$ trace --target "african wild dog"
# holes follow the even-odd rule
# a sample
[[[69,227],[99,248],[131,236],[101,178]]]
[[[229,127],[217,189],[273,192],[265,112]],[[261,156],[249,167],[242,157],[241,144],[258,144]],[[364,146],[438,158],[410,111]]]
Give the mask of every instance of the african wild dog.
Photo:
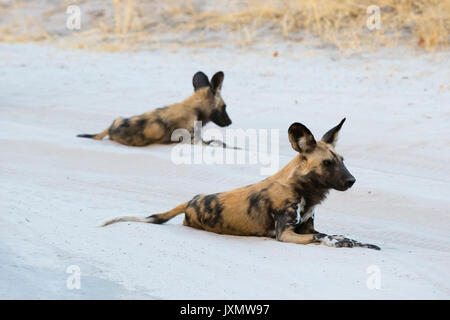
[[[175,142],[171,140],[172,134],[176,129],[187,129],[191,134],[192,143],[194,140],[194,129],[195,121],[201,121],[204,126],[210,121],[222,127],[229,126],[232,122],[226,111],[226,105],[221,96],[221,90],[224,77],[224,73],[220,71],[213,76],[210,83],[208,78],[204,73],[199,71],[193,77],[194,94],[180,103],[176,103],[162,108],[155,109],[139,115],[126,118],[121,117],[115,120],[110,127],[97,134],[81,134],[77,137],[92,138],[98,140],[102,139],[108,135],[110,139],[125,145],[136,146],[145,146],[151,144],[167,144]],[[202,143],[208,145],[215,141],[202,141]],[[220,142],[219,143],[225,147],[224,143]]]
[[[316,231],[314,227],[314,207],[325,199],[330,189],[344,191],[348,189],[354,184],[355,180],[343,163],[343,158],[334,149],[339,132],[345,120],[344,118],[340,123],[325,134],[320,141],[316,141],[310,130],[300,123],[294,123],[289,127],[288,136],[293,149],[298,152],[297,156],[282,169],[275,174],[260,182],[252,185],[220,193],[205,195],[197,195],[191,200],[165,213],[151,215],[147,218],[129,217],[116,218],[105,223],[104,226],[121,221],[134,221],[161,224],[181,213],[185,213],[184,225],[221,234],[248,236],[259,236],[274,237],[280,241],[302,244],[319,243],[336,247],[365,247],[380,250],[376,245],[365,244],[340,236],[330,236]]]

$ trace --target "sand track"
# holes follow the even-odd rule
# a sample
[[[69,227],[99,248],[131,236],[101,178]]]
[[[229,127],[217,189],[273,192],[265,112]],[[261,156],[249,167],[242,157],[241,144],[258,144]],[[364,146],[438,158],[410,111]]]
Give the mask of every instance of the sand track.
[[[143,52],[135,54],[103,54],[63,51],[47,47],[1,44],[0,52],[0,298],[293,298],[450,298],[450,218],[449,119],[450,93],[448,85],[450,67],[448,54],[433,56],[413,56],[400,51],[335,61],[333,54],[310,57],[303,51],[285,48],[287,55],[275,59],[269,54],[251,52],[230,54],[223,50],[181,51],[177,53]],[[179,100],[191,92],[191,77],[199,68],[210,74],[220,69],[225,71],[223,95],[235,128],[280,128],[280,165],[287,163],[294,155],[287,140],[286,129],[294,121],[303,122],[318,136],[347,116],[338,147],[358,182],[346,193],[334,192],[316,211],[317,228],[325,233],[340,234],[383,247],[381,251],[286,244],[263,238],[223,236],[182,227],[182,215],[164,225],[125,223],[105,228],[97,227],[106,219],[123,215],[144,215],[167,210],[199,193],[222,191],[263,179],[257,165],[177,166],[170,161],[171,146],[125,147],[106,140],[100,142],[74,137],[79,133],[100,131],[117,116],[135,114]],[[66,267],[77,264],[82,270],[82,290],[66,290]],[[381,290],[369,290],[366,285],[369,265],[379,266],[381,273]]]

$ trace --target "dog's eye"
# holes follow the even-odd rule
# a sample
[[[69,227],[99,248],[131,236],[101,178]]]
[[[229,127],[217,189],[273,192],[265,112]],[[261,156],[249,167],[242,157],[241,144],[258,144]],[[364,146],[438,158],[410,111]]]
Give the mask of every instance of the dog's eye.
[[[331,166],[332,165],[332,161],[330,160],[324,160],[323,163],[324,166]]]

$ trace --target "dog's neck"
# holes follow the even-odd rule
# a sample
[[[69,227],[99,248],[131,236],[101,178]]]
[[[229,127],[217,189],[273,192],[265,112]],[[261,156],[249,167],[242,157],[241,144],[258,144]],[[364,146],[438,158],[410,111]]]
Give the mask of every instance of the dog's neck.
[[[293,159],[283,168],[268,179],[269,180],[276,181],[290,188],[294,195],[295,194],[299,201],[303,198],[309,206],[316,205],[325,199],[328,193],[330,188],[320,185],[315,177],[315,173],[306,168],[303,163],[301,153]]]
[[[209,88],[205,87],[197,90],[189,97],[182,102],[186,109],[190,109],[193,113],[197,115],[197,120],[202,122],[202,125],[204,125],[210,121],[210,118],[213,107],[214,100],[210,93]]]

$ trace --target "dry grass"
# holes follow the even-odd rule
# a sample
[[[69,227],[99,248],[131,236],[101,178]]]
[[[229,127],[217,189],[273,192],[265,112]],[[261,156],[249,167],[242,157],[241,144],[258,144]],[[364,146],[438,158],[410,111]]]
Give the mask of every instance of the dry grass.
[[[11,0],[6,4],[0,4],[0,15],[6,14],[15,18],[9,22],[0,20],[0,41],[9,42],[38,41],[58,41],[62,45],[82,48],[106,50],[111,51],[137,49],[144,47],[209,46],[221,46],[225,43],[232,43],[241,46],[247,46],[268,40],[275,41],[281,38],[288,41],[311,41],[318,38],[322,45],[335,47],[342,51],[358,51],[403,45],[428,51],[445,50],[449,48],[450,20],[450,0],[379,0],[375,2],[381,9],[381,29],[370,31],[365,24],[369,16],[366,12],[368,6],[374,4],[374,0],[274,0],[270,1],[250,0],[219,1],[191,0],[186,1],[166,0],[155,1],[135,0],[117,0],[63,1],[60,6],[49,8],[32,18],[22,13],[30,9],[29,1]],[[51,30],[58,22],[64,30],[65,10],[68,4],[79,4],[82,10],[83,26],[81,31],[74,32]],[[49,18],[55,18],[54,22]]]

